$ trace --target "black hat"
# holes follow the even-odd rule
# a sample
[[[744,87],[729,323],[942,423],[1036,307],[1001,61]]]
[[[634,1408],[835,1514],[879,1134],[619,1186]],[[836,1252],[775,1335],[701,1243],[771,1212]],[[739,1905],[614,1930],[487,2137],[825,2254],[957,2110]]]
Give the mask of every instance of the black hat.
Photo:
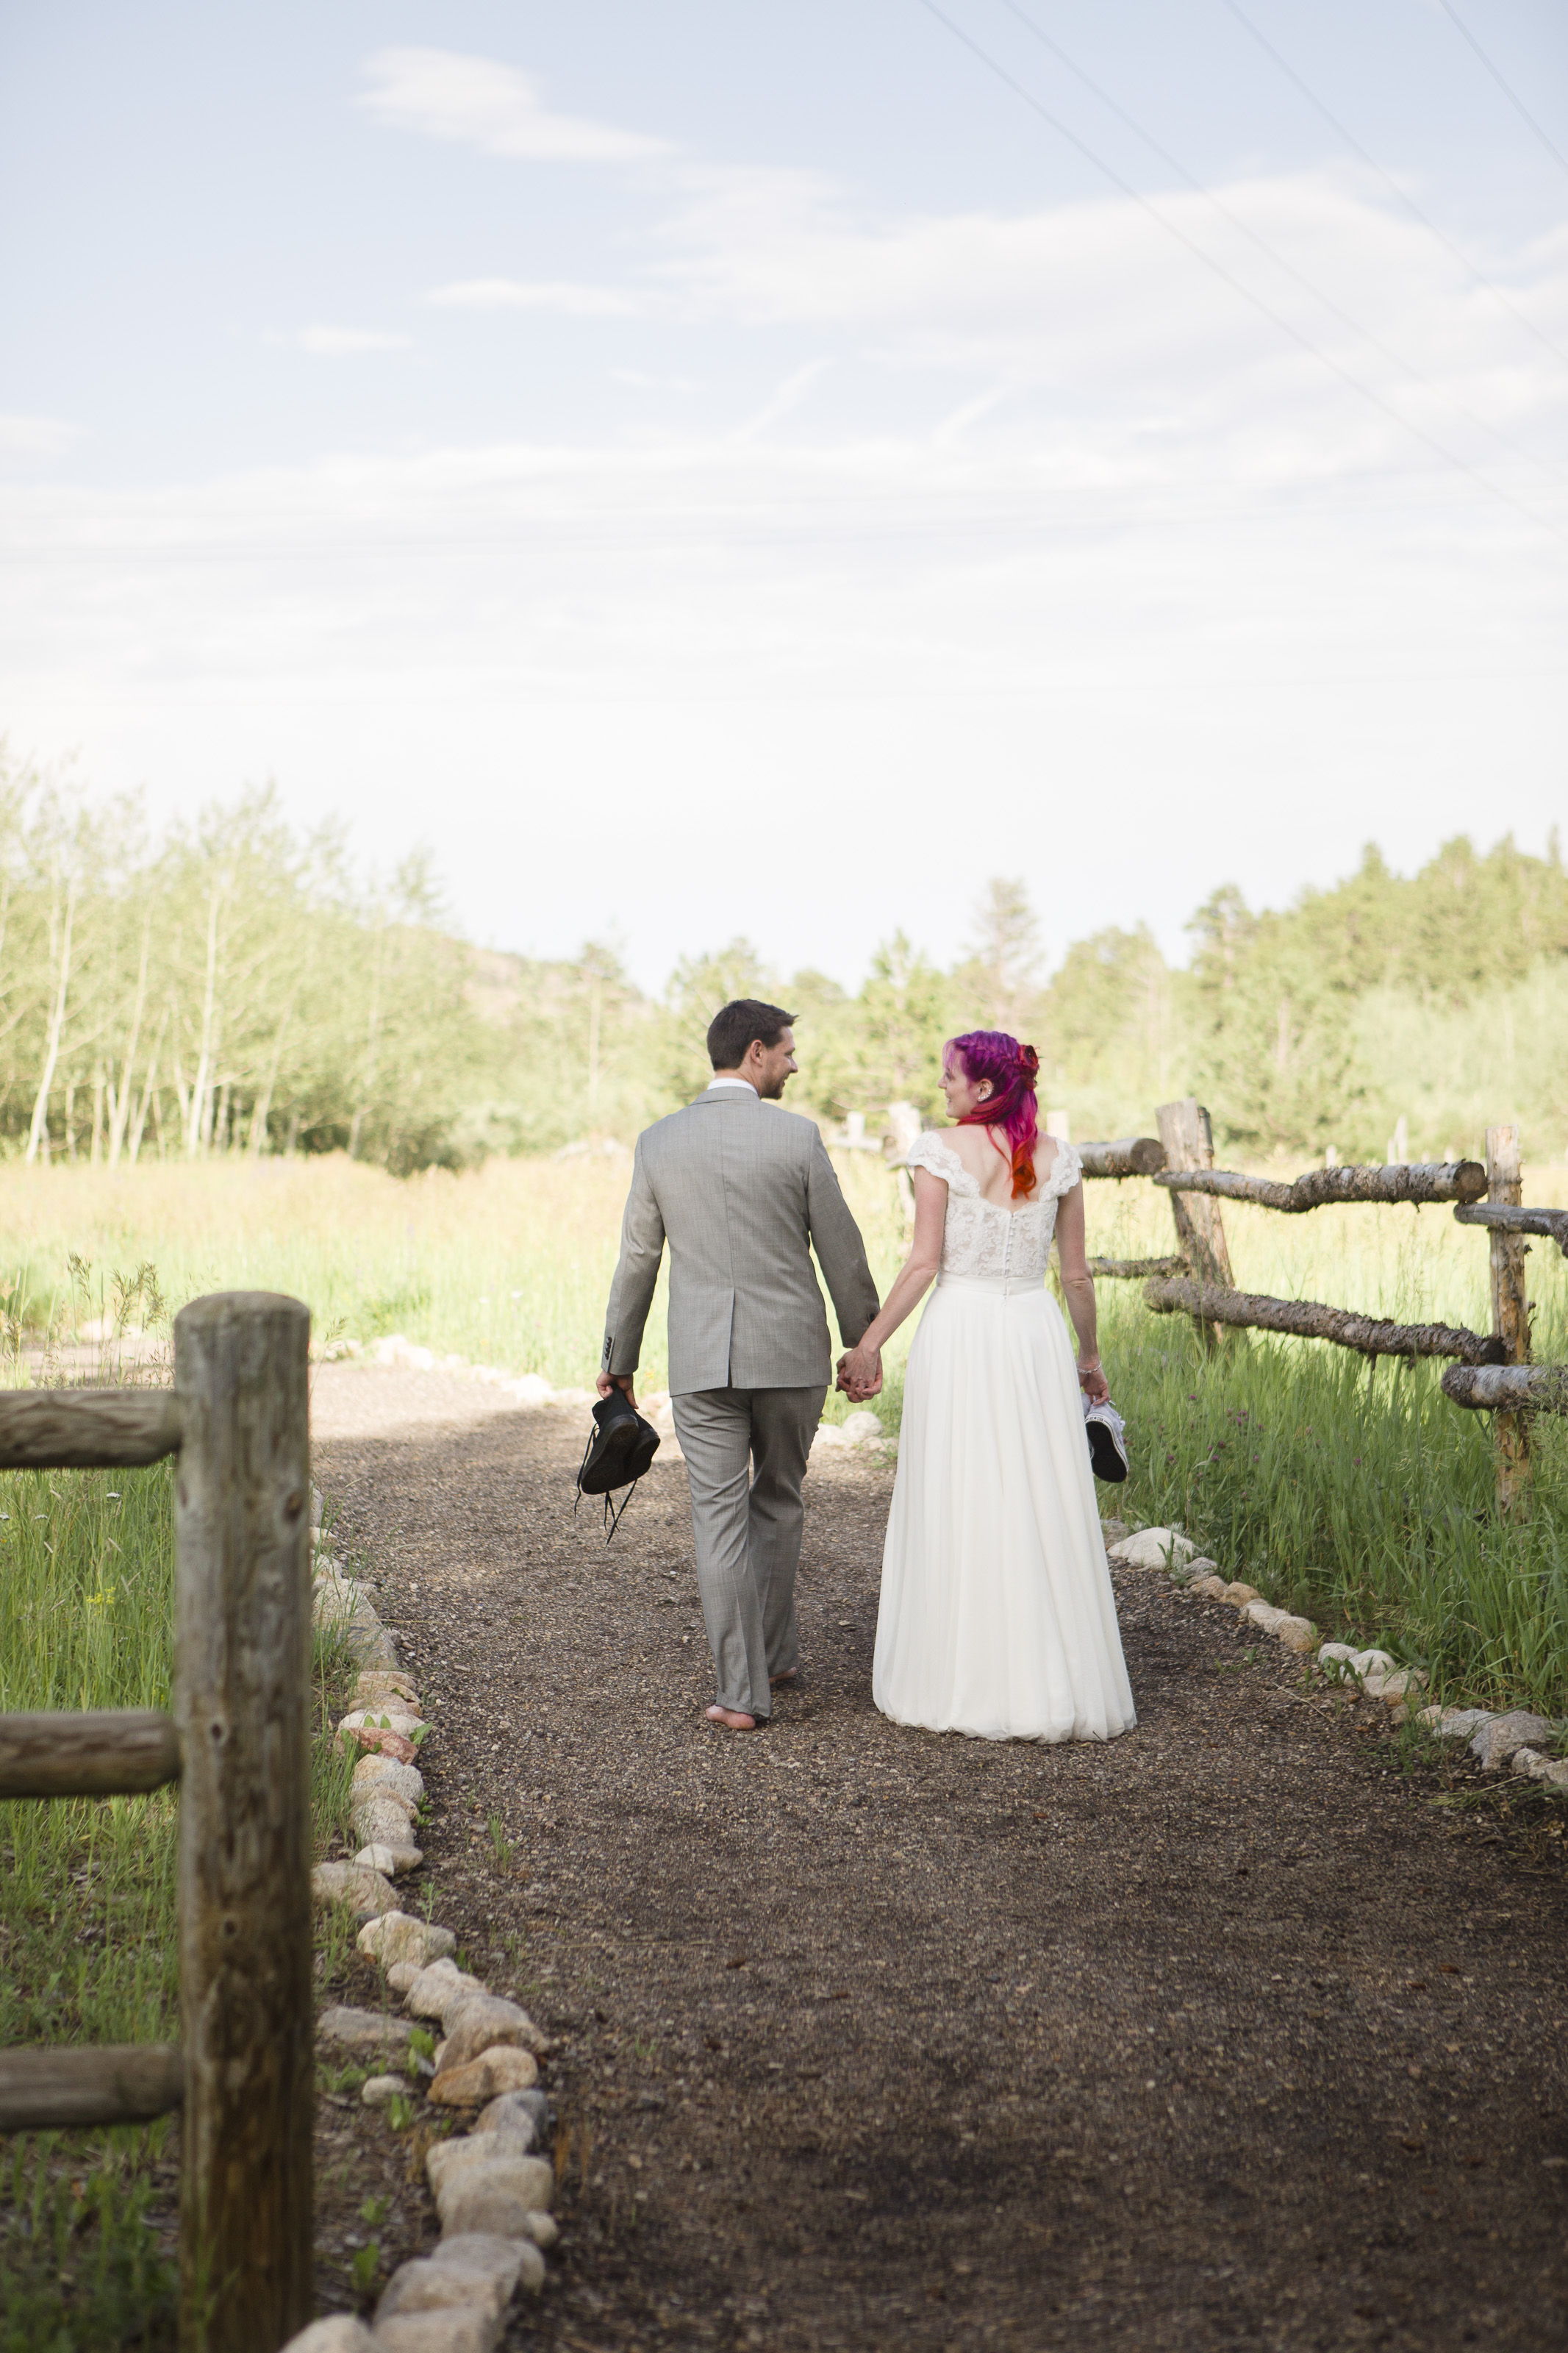
[[[629,1493],[617,1511],[609,1504],[612,1492],[632,1486],[648,1470],[660,1443],[658,1433],[636,1409],[624,1390],[616,1386],[593,1408],[594,1424],[576,1481],[578,1501],[584,1494],[604,1495],[608,1542],[631,1498]]]

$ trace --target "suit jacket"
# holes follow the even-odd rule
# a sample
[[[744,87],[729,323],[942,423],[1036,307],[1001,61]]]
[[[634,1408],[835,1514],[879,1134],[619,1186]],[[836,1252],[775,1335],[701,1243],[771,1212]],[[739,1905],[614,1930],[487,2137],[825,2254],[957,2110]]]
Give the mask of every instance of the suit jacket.
[[[847,1345],[856,1345],[879,1305],[862,1242],[814,1121],[762,1103],[750,1086],[718,1090],[655,1124],[639,1137],[605,1324],[601,1366],[609,1373],[635,1372],[666,1240],[670,1249],[668,1343],[670,1391],[814,1386],[830,1375],[829,1328],[809,1253],[814,1245]]]

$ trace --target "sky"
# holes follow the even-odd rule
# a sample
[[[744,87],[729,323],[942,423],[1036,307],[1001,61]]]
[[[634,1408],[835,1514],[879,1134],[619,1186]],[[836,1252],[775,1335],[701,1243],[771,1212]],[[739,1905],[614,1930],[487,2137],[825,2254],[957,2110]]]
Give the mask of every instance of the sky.
[[[989,876],[1026,881],[1052,957],[1097,928],[1145,922],[1177,959],[1193,909],[1224,881],[1275,906],[1352,869],[1369,839],[1408,871],[1458,831],[1540,851],[1567,811],[1563,653],[1568,636],[1568,15],[1549,0],[616,0],[115,5],[0,11],[0,726],[15,760],[58,770],[95,797],[140,787],[160,820],[270,779],[301,827],[340,817],[367,865],[432,849],[457,922],[486,944],[549,957],[609,937],[650,989],[676,960],[747,934],[781,976],[811,965],[852,986],[895,928],[944,963],[963,952]]]

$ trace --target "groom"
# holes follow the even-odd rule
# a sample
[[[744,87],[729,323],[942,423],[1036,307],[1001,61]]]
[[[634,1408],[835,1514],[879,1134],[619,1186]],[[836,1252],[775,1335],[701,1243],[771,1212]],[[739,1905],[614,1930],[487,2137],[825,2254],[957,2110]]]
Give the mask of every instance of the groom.
[[[752,1730],[770,1717],[772,1685],[791,1682],[799,1671],[794,1591],[803,1529],[802,1481],[828,1382],[830,1337],[810,1254],[815,1246],[847,1345],[854,1346],[879,1305],[861,1240],[814,1121],[772,1109],[796,1069],[790,1013],[755,999],[723,1006],[706,1035],[714,1077],[703,1095],[640,1135],[606,1316],[598,1392],[620,1387],[629,1397],[667,1237],[670,1251],[668,1349],[672,1414],[689,1477],[698,1580],[719,1686],[709,1718],[735,1731]]]

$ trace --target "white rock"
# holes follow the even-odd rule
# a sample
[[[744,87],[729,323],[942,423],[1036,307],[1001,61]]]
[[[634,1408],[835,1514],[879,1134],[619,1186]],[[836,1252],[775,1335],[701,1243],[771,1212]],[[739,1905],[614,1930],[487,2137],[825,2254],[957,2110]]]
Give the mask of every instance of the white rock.
[[[459,2306],[452,2309],[393,2314],[376,2325],[373,2343],[384,2353],[492,2353],[501,2335],[501,2323],[474,2310]]]
[[[319,2040],[358,2052],[406,2050],[411,2031],[409,2021],[363,2008],[334,2005],[323,2010],[316,2024]]]
[[[839,1449],[847,1443],[842,1430],[837,1425],[821,1424],[813,1437],[811,1451]]]
[[[552,2214],[537,2211],[527,2217],[527,2229],[530,2236],[539,2249],[548,2250],[555,2244],[559,2237],[559,2229]]]
[[[407,2094],[410,2087],[408,2077],[389,2074],[370,2077],[362,2087],[361,2095],[363,2105],[374,2108],[385,2106],[395,2097]]]
[[[1348,1667],[1355,1655],[1352,1646],[1342,1642],[1331,1641],[1322,1644],[1317,1653],[1319,1663],[1325,1668],[1334,1666]]]
[[[548,2105],[543,2094],[536,2091],[506,2093],[497,2095],[473,2118],[470,2129],[473,2134],[483,2135],[503,2129],[515,2130],[528,2136],[530,2147],[541,2147],[548,2123]]]
[[[1213,1600],[1223,1601],[1227,1598],[1227,1588],[1226,1581],[1215,1573],[1208,1573],[1194,1577],[1190,1581],[1189,1589]]]
[[[422,1960],[427,1962],[452,1951],[457,1942],[453,1931],[395,1910],[365,1925],[356,1941],[359,1951],[389,1966],[397,1961]]]
[[[393,2274],[377,2307],[377,2325],[397,2314],[466,2309],[500,2323],[510,2303],[523,2263],[526,2242],[502,2240],[482,2234],[468,2234],[467,2240],[446,2241],[437,2258],[405,2263]]]
[[[1396,1668],[1391,1672],[1363,1677],[1363,1689],[1368,1696],[1381,1699],[1391,1705],[1405,1703],[1409,1696],[1425,1689],[1428,1679],[1424,1672],[1416,1669]]]
[[[1265,1631],[1273,1632],[1286,1613],[1278,1608],[1260,1599],[1247,1604],[1240,1614],[1244,1619]]]
[[[364,1847],[355,1855],[354,1862],[390,1878],[416,1869],[423,1861],[423,1852],[414,1845],[374,1843]]]
[[[425,1798],[425,1783],[416,1767],[374,1751],[362,1757],[353,1768],[353,1789],[355,1797],[374,1788],[377,1795],[388,1789],[416,1807]]]
[[[353,1808],[351,1818],[353,1833],[363,1844],[406,1848],[412,1841],[412,1819],[405,1805],[389,1792],[384,1797],[371,1797]]]
[[[340,1720],[339,1732],[357,1730],[367,1725],[378,1729],[388,1729],[410,1739],[418,1732],[427,1732],[432,1728],[426,1720],[395,1704],[370,1703],[349,1713]]]
[[[396,1909],[396,1895],[388,1879],[379,1872],[355,1862],[334,1862],[315,1865],[311,1873],[312,1896],[318,1905],[331,1902],[347,1904],[362,1917]]]
[[[537,2157],[531,2133],[516,2127],[501,2127],[495,2131],[458,2137],[437,2143],[426,2154],[426,2171],[433,2194],[438,2197],[449,2182],[472,2167],[502,2158]]]
[[[1510,1771],[1517,1777],[1532,1778],[1539,1778],[1540,1770],[1547,1766],[1550,1760],[1539,1751],[1530,1746],[1521,1746],[1514,1751],[1510,1762]]]
[[[1537,1783],[1568,1794],[1568,1758],[1542,1759],[1542,1764],[1533,1776]]]
[[[410,1679],[398,1671],[368,1670],[361,1672],[356,1679],[354,1695],[356,1704],[363,1707],[382,1704],[404,1705],[417,1714],[418,1704],[416,1687]]]
[[[552,2166],[533,2156],[500,2158],[457,2171],[436,2198],[444,2232],[483,2232],[515,2239],[526,2235],[528,2216],[535,2211],[548,2211],[552,2201],[554,2183]]]
[[[1492,1712],[1479,1709],[1460,1709],[1447,1707],[1442,1710],[1437,1728],[1439,1736],[1444,1739],[1468,1739],[1479,1727],[1494,1720]]]
[[[1551,1737],[1554,1728],[1549,1720],[1526,1711],[1511,1711],[1479,1726],[1468,1745],[1487,1772],[1499,1770],[1518,1749]]]
[[[443,2014],[442,2021],[447,2039],[437,2059],[439,2066],[454,2067],[464,2064],[489,2048],[510,2044],[540,2054],[548,2049],[548,2039],[519,2005],[484,1992],[467,1994]]]
[[[886,1433],[879,1417],[868,1409],[850,1412],[839,1427],[843,1444],[853,1447],[883,1442]]]
[[[366,2327],[353,2316],[336,2315],[314,2322],[288,2341],[281,2353],[375,2353],[376,2340]]]
[[[1384,1651],[1376,1649],[1365,1649],[1351,1652],[1347,1663],[1350,1670],[1363,1681],[1370,1675],[1385,1676],[1394,1672],[1397,1663],[1392,1655]]]
[[[470,1994],[481,1994],[486,1990],[479,1978],[458,1969],[452,1960],[441,1957],[416,1970],[405,1987],[398,1988],[405,1992],[408,2008],[417,2016],[434,2018],[445,2023],[446,2014]]]
[[[1154,1525],[1128,1537],[1113,1548],[1110,1556],[1122,1565],[1142,1569],[1157,1570],[1186,1566],[1197,1556],[1197,1547],[1178,1531]]]
[[[1246,1608],[1248,1604],[1263,1599],[1256,1588],[1242,1580],[1231,1580],[1226,1588],[1225,1598],[1229,1604],[1239,1610]]]

